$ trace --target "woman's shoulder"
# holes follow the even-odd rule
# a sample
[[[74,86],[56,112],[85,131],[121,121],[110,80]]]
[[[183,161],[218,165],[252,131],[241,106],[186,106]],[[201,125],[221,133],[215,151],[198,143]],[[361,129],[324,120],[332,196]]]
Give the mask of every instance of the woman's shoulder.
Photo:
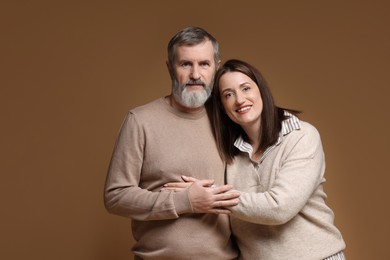
[[[304,121],[300,120],[300,125],[301,129],[300,130],[305,133],[312,134],[320,135],[319,134],[319,132],[317,128],[312,124],[306,121]]]
[[[316,127],[312,124],[306,121],[299,120],[299,127],[295,128],[295,129],[284,136],[284,140],[295,143],[295,142],[299,142],[299,140],[307,140],[308,142],[319,141],[320,141],[320,134]]]

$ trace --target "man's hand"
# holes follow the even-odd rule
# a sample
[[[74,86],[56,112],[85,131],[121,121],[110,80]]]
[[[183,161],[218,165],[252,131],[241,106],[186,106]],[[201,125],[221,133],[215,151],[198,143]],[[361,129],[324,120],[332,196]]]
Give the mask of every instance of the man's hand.
[[[237,205],[239,202],[238,198],[241,194],[237,191],[232,191],[232,185],[227,184],[222,186],[216,187],[213,180],[198,180],[194,178],[190,177],[183,176],[182,178],[187,182],[181,182],[167,183],[163,189],[178,191],[185,189],[188,189],[188,195],[193,209],[195,213],[204,213],[225,214],[229,214],[232,212],[227,208],[229,207]]]

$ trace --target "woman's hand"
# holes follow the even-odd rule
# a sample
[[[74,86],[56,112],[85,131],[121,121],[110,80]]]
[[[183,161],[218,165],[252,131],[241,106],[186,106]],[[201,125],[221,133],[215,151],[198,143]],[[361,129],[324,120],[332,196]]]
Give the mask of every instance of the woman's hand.
[[[199,180],[192,177],[182,176],[182,179],[186,182],[174,182],[165,184],[162,190],[172,190],[176,192],[188,189],[188,195],[193,209],[195,213],[204,213],[225,214],[229,214],[232,212],[227,208],[229,207],[237,205],[239,202],[238,198],[241,194],[237,191],[232,191],[232,186],[228,184],[224,185],[218,187],[214,185],[214,180]]]

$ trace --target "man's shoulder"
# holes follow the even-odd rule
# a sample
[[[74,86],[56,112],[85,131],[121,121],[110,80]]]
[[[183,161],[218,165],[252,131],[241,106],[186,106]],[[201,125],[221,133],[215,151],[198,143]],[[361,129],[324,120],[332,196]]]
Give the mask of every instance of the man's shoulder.
[[[163,97],[156,99],[151,101],[147,103],[133,108],[129,110],[129,113],[136,115],[142,116],[143,115],[147,115],[151,113],[152,112],[160,111],[163,110],[164,104],[163,105],[164,99]]]

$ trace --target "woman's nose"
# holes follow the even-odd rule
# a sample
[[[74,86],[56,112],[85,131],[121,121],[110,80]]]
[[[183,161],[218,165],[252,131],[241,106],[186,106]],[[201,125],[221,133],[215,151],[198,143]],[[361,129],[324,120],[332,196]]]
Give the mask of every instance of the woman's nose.
[[[238,92],[237,92],[235,96],[236,98],[236,100],[235,100],[237,104],[239,104],[243,103],[245,99],[244,98],[242,94]]]

